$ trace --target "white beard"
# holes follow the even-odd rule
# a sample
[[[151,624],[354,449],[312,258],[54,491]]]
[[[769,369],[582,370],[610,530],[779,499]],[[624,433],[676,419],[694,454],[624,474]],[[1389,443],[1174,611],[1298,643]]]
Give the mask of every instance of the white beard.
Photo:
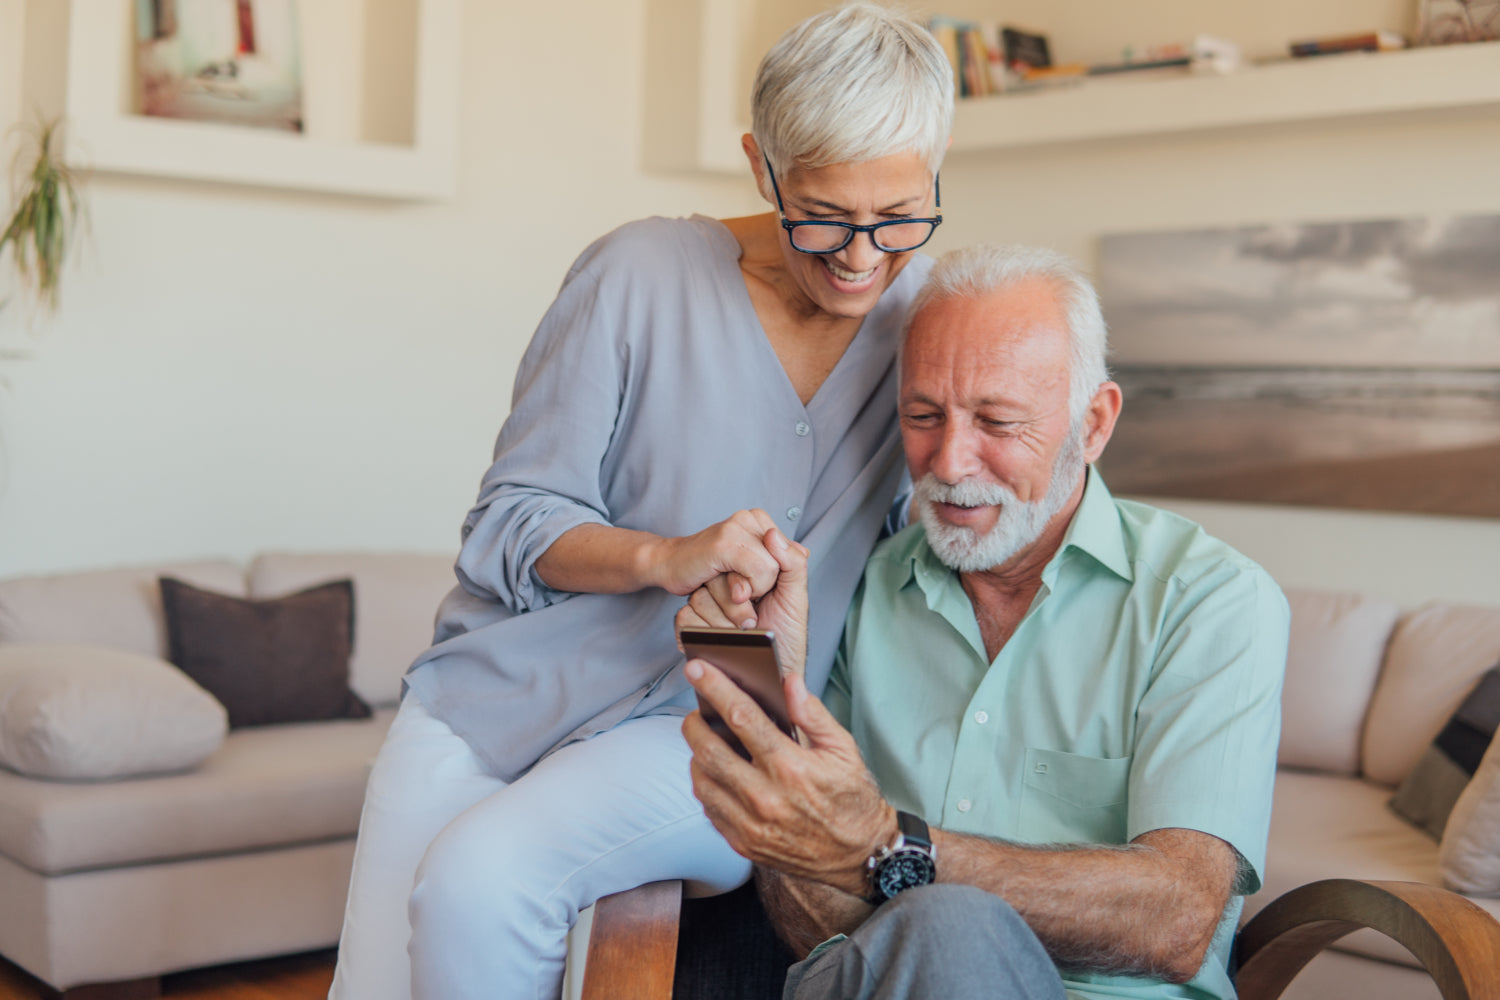
[[[1034,501],[1022,502],[1010,488],[997,483],[963,482],[947,485],[929,473],[914,485],[913,501],[919,513],[929,544],[943,563],[957,572],[979,572],[1001,566],[1037,540],[1052,520],[1068,502],[1084,469],[1082,428],[1072,434],[1054,462],[1047,494]],[[989,531],[981,535],[972,528],[948,524],[940,518],[935,507],[939,502],[968,506],[999,506],[999,518]]]

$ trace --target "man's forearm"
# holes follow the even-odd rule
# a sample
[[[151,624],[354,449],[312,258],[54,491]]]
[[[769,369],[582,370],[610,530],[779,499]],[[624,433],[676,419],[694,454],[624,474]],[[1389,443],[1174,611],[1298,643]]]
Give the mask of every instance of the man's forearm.
[[[873,911],[873,907],[865,901],[822,883],[781,873],[771,869],[755,866],[756,885],[764,908],[779,936],[800,960],[822,941],[841,933],[852,933]]]
[[[1128,846],[1037,848],[934,830],[940,881],[973,885],[1001,896],[1023,917],[1059,965],[1113,972],[1143,974],[1181,983],[1198,973],[1231,890],[1238,857],[1228,845],[1208,835],[1184,830],[1158,830],[1144,835]]]

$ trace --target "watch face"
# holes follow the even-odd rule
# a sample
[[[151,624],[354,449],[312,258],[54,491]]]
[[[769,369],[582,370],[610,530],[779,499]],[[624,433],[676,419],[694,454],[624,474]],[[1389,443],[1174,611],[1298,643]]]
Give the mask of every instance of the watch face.
[[[885,898],[891,898],[903,890],[932,883],[936,876],[935,862],[927,852],[911,849],[901,849],[882,860],[876,873],[876,888]]]

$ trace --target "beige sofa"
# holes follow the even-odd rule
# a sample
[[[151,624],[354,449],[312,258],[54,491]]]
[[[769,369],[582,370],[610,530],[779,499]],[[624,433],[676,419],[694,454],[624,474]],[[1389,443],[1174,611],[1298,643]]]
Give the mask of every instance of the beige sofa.
[[[1403,613],[1392,603],[1361,595],[1291,590],[1292,630],[1283,703],[1283,727],[1265,886],[1245,907],[1246,920],[1280,894],[1309,881],[1338,877],[1442,884],[1438,842],[1394,814],[1386,803],[1484,671],[1500,662],[1500,608],[1435,605]],[[1312,963],[1285,996],[1302,1000],[1357,997],[1361,1000],[1418,1000],[1439,995],[1410,954],[1375,932],[1361,930]],[[1473,902],[1500,918],[1500,898],[1472,898]]]
[[[244,568],[226,561],[206,561],[0,581],[0,643],[84,643],[165,658],[168,649],[156,578],[168,574],[205,589],[254,598],[275,597],[340,577],[354,580],[355,626],[349,686],[375,709],[371,719],[285,724],[233,730],[202,764],[184,773],[92,782],[34,780],[0,768],[0,954],[56,988],[153,978],[168,971],[331,946],[337,942],[367,771],[395,710],[402,672],[430,640],[434,610],[453,582],[451,557],[407,554],[265,554]]]
[[[254,559],[247,572],[228,562],[198,562],[0,582],[0,642],[66,641],[96,644],[162,656],[167,648],[155,580],[165,573],[209,589],[255,597],[276,596],[346,575],[355,581],[356,627],[350,686],[377,709],[372,720],[306,723],[235,730],[204,764],[184,774],[92,783],[37,781],[0,771],[0,953],[56,987],[146,978],[179,969],[323,947],[337,940],[366,772],[391,716],[405,667],[428,640],[432,613],[452,582],[451,560],[433,555],[268,555]],[[1333,877],[1440,882],[1438,844],[1390,812],[1385,803],[1482,672],[1500,660],[1500,609],[1439,606],[1404,614],[1393,604],[1358,595],[1292,590],[1293,623],[1278,782],[1265,889],[1247,903],[1246,917],[1297,884]],[[1313,963],[1287,996],[1376,1000],[1437,995],[1411,958],[1376,936],[1357,935]],[[1500,915],[1500,900],[1482,899],[1478,904]]]

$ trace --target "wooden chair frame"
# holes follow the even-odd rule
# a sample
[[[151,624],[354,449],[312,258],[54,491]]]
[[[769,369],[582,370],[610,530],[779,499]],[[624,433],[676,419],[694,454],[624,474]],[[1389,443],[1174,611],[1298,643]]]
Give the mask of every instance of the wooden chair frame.
[[[1242,927],[1236,941],[1237,989],[1241,1000],[1275,1000],[1312,958],[1342,937],[1360,928],[1373,928],[1410,950],[1433,978],[1444,1000],[1500,1000],[1500,923],[1461,895],[1421,883],[1333,879],[1307,884],[1276,899]],[[599,900],[584,969],[583,1000],[671,1000],[682,890],[680,882],[658,882]]]

